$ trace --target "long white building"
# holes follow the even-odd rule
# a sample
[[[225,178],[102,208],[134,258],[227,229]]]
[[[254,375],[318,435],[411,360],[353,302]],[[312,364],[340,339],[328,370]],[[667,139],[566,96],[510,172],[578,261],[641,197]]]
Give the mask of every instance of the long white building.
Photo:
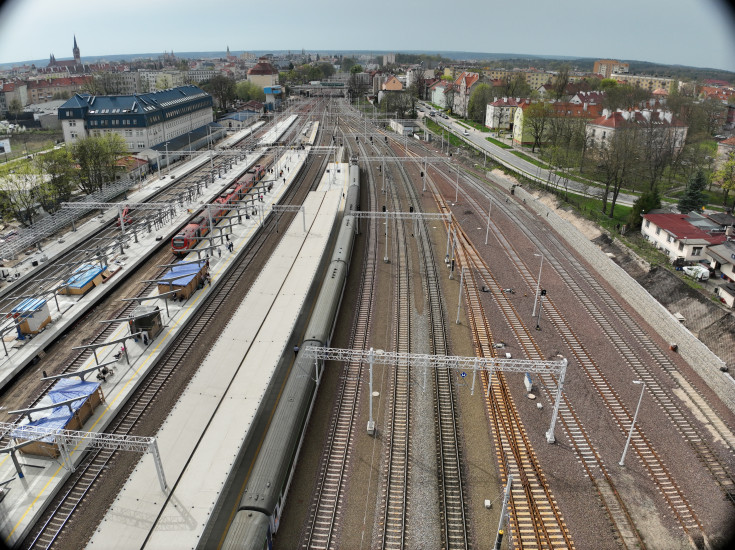
[[[93,96],[89,94],[77,94],[59,107],[58,114],[63,130],[66,143],[73,143],[80,139],[90,136],[100,136],[110,133],[116,133],[123,138],[130,152],[139,152],[165,142],[213,122],[212,97],[196,86],[182,86],[176,88],[152,93],[115,96]]]

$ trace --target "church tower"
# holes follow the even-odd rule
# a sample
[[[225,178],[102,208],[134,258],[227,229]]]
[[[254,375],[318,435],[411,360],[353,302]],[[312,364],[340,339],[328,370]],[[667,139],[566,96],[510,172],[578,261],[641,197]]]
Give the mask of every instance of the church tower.
[[[81,64],[80,53],[80,51],[78,47],[75,35],[74,36],[73,56],[76,64]]]

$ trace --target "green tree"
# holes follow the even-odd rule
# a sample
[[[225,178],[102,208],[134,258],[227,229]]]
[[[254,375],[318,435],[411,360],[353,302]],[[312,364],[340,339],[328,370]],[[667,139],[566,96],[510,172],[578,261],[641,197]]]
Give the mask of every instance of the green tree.
[[[642,214],[650,212],[653,210],[661,208],[661,198],[657,189],[655,188],[642,194],[634,203],[629,215],[628,224],[627,223],[629,229],[638,229],[641,227],[642,217],[641,219]]]
[[[735,156],[731,155],[729,159],[713,174],[713,180],[721,187],[723,194],[723,205],[726,205],[730,191],[735,191]]]
[[[66,148],[52,150],[35,157],[34,161],[39,171],[45,176],[38,190],[38,201],[46,212],[52,214],[58,210],[61,202],[67,201],[71,198],[75,185],[74,179],[75,171],[71,155]]]
[[[125,142],[122,137],[117,134],[112,133],[101,137],[90,137],[79,140],[72,146],[71,155],[79,167],[79,185],[81,190],[89,194],[101,189],[105,183],[113,181],[116,175],[121,169],[117,164],[118,160],[127,153]]]
[[[262,88],[251,82],[245,80],[237,83],[235,91],[235,96],[239,99],[246,101],[254,100],[264,102],[265,100],[265,94]]]
[[[477,84],[471,94],[468,105],[468,117],[469,119],[479,123],[484,123],[488,103],[492,102],[493,94],[491,86],[487,84],[481,83],[482,84]]]
[[[599,89],[606,92],[611,90],[617,87],[618,83],[615,79],[609,78],[605,78],[600,81],[599,85]]]
[[[4,217],[13,217],[25,227],[30,227],[33,223],[36,211],[38,188],[43,181],[43,176],[31,162],[18,164],[16,169],[4,175],[0,180],[0,209]]]
[[[359,64],[355,64],[350,68],[350,72],[351,74],[355,74],[362,73],[363,71],[363,67]]]
[[[704,192],[708,183],[704,171],[700,169],[689,180],[685,193],[680,199],[677,205],[678,209],[683,215],[693,211],[699,211],[707,202]]]
[[[631,186],[640,165],[638,127],[634,124],[628,124],[616,130],[610,138],[605,141],[597,151],[597,162],[599,171],[605,186],[601,211],[607,214],[608,199],[611,192],[610,208],[609,217],[613,219],[615,205],[621,188]]]

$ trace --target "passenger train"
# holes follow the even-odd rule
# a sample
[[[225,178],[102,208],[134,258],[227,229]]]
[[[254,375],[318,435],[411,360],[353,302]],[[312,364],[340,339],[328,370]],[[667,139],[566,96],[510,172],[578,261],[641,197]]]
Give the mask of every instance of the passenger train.
[[[255,165],[228,187],[213,203],[221,206],[217,208],[212,208],[211,214],[213,225],[223,218],[233,206],[235,202],[239,201],[265,176],[265,169],[260,165]],[[171,246],[173,254],[180,256],[184,256],[189,253],[206,234],[210,231],[209,222],[209,215],[206,208],[202,208],[194,217],[179,233],[172,238]]]
[[[356,218],[349,213],[359,210],[360,190],[360,181],[357,157],[351,157],[349,171],[349,185],[346,197],[345,212],[330,262],[302,343],[249,477],[246,488],[222,546],[222,550],[249,549],[271,549],[273,545],[273,535],[277,530],[305,431],[316,395],[316,382],[312,376],[303,376],[304,372],[314,371],[314,360],[306,356],[304,350],[310,347],[328,347],[331,339],[346,281],[354,240]]]

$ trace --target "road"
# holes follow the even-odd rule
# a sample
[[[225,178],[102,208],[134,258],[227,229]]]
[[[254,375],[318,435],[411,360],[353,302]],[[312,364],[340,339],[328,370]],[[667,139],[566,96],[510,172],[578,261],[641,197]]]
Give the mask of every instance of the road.
[[[454,118],[445,119],[435,115],[431,120],[447,129],[460,138],[470,143],[477,148],[485,151],[490,158],[523,175],[530,179],[562,189],[566,189],[571,193],[579,195],[596,197],[601,199],[603,191],[600,187],[592,186],[585,186],[579,182],[562,177],[551,171],[535,165],[514,154],[512,149],[504,149],[488,141],[489,134],[472,128],[468,129],[461,125]],[[632,206],[637,197],[629,194],[620,193],[616,202],[618,205]],[[419,112],[419,117],[425,117],[430,107],[424,106],[424,112]],[[608,201],[612,199],[612,193],[609,193]],[[466,130],[469,135],[463,135]]]

